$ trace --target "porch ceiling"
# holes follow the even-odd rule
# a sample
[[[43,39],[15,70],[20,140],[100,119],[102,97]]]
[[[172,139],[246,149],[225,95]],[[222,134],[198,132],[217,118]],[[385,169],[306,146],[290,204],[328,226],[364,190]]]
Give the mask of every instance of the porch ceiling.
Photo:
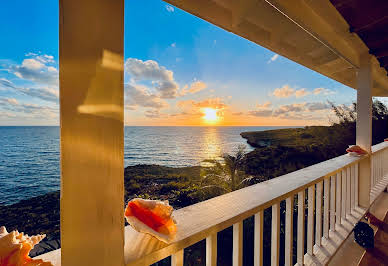
[[[356,88],[356,74],[361,54],[368,53],[369,49],[358,35],[350,32],[348,24],[338,11],[329,1],[323,0],[308,1],[304,0],[239,0],[165,0],[169,3],[222,28],[245,38],[324,75],[352,88]],[[379,62],[374,55],[372,59],[373,87],[373,96],[388,96],[388,78],[386,69],[380,66]]]
[[[388,1],[384,0],[370,0],[366,1],[354,0],[330,0],[335,7],[345,19],[350,26],[349,30],[359,36],[369,48],[369,52],[375,56],[379,62],[381,67],[385,68],[388,72]]]

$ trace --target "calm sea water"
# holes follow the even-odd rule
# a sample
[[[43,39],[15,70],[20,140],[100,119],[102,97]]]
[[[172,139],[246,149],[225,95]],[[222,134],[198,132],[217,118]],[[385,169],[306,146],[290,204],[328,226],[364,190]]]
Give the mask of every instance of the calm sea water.
[[[0,204],[11,204],[21,200],[46,193],[52,191],[59,190],[60,186],[59,155],[59,127],[0,127]],[[125,166],[140,164],[156,164],[174,167],[196,165],[205,159],[218,157],[225,152],[233,152],[239,144],[246,144],[240,133],[246,131],[259,131],[273,129],[279,127],[125,127]],[[248,150],[253,149],[247,145]]]

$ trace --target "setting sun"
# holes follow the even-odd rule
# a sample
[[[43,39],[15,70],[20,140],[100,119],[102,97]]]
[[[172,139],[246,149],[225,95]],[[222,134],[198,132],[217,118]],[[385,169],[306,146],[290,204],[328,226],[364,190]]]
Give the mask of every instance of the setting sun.
[[[202,111],[204,115],[203,114],[203,119],[208,123],[214,123],[218,121],[219,119],[219,117],[217,113],[217,110],[212,108],[203,108]]]

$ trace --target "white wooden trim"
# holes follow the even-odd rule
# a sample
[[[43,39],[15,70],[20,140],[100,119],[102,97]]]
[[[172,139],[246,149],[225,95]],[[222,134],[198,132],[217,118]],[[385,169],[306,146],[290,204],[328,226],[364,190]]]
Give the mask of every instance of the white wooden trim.
[[[345,219],[346,221],[346,198],[347,200],[346,191],[346,182],[347,180],[346,169],[344,170],[342,170],[342,190],[341,211],[341,222],[342,224]]]
[[[353,210],[355,205],[355,165],[352,165],[350,168],[350,210]]]
[[[327,238],[328,237],[329,229],[329,206],[330,202],[329,191],[329,182],[330,182],[329,178],[325,178],[327,179],[324,179],[324,207],[323,224],[324,222],[323,231],[324,231],[323,236]]]
[[[254,265],[257,266],[262,266],[263,264],[263,221],[264,223],[263,211],[259,211],[256,215],[255,213],[254,222]]]
[[[359,206],[358,202],[359,192],[359,186],[358,188],[359,182],[359,173],[358,175],[359,169],[359,164],[355,164],[355,206],[353,207],[357,207]]]
[[[350,214],[351,212],[351,170],[350,172],[351,168],[352,167],[348,167],[346,170],[346,215]]]
[[[243,250],[243,223],[242,221],[233,225],[233,266],[242,266],[243,258],[243,254],[242,256]]]
[[[312,186],[308,188],[308,215],[307,234],[307,254],[312,255],[313,255],[314,237],[314,215],[315,195],[315,186]]]
[[[304,263],[304,238],[305,232],[304,234],[305,228],[304,229],[305,221],[305,190],[301,190],[303,191],[298,192],[298,211],[297,232],[297,261],[298,265],[303,265]]]
[[[184,250],[181,250],[176,253],[171,255],[171,266],[183,266],[184,264]]]
[[[331,230],[335,230],[335,220],[336,208],[335,210],[336,204],[336,198],[335,200],[336,194],[336,190],[335,192],[336,186],[336,176],[331,176],[330,181],[330,228]],[[328,235],[328,232],[327,233]]]
[[[213,266],[217,265],[217,233],[211,235],[206,238],[206,266]]]
[[[271,240],[271,265],[273,266],[277,266],[279,265],[279,261],[280,233],[280,208],[279,203],[272,205],[272,219]]]
[[[336,174],[336,224],[340,225],[341,224],[342,208],[342,173],[340,172]]]
[[[289,266],[293,265],[293,221],[294,201],[294,196],[292,196],[286,199],[286,213],[285,218],[286,216],[285,227],[285,266]]]
[[[319,246],[321,245],[322,231],[322,182],[320,182],[316,184],[316,209],[315,214],[316,212],[316,217],[315,222],[316,220],[315,235],[315,245]],[[329,179],[324,179],[327,180]]]

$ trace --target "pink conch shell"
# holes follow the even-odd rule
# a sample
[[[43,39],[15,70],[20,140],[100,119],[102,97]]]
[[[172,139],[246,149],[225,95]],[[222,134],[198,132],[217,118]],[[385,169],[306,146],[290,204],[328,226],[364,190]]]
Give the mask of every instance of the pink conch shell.
[[[357,145],[351,145],[345,150],[347,151],[349,155],[354,156],[361,156],[367,154],[367,152]]]
[[[166,243],[170,243],[175,237],[177,229],[175,222],[172,217],[173,208],[169,205],[168,201],[150,200],[146,200],[138,198],[129,201],[125,212],[125,216],[129,224],[136,230],[140,232],[149,234]]]
[[[31,249],[45,237],[45,235],[28,236],[23,233],[19,233],[18,231],[13,231],[8,233],[5,227],[1,225],[0,230],[0,266],[52,266],[51,262],[45,262],[40,259],[34,259],[29,257],[29,253]]]

